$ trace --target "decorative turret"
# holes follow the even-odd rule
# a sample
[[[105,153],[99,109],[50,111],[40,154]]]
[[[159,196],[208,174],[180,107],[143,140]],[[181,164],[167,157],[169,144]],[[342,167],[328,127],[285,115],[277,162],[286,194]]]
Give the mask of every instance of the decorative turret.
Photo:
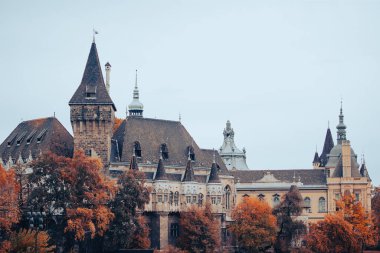
[[[213,162],[211,168],[211,170],[209,178],[208,183],[220,183],[220,180],[218,174],[218,169],[215,159],[215,152],[213,155]]]
[[[135,152],[134,152],[131,160],[130,163],[129,169],[132,170],[138,171],[139,170],[137,160],[135,154]]]
[[[224,137],[224,141],[222,147],[220,148],[219,153],[223,160],[226,166],[229,170],[236,169],[248,169],[248,167],[246,163],[246,153],[244,148],[243,147],[243,151],[239,150],[236,146],[234,140],[234,131],[231,127],[231,124],[229,120],[228,120],[226,124],[226,127],[223,132]]]
[[[105,65],[106,77],[106,88],[108,93],[110,93],[110,78],[111,66],[109,62],[108,61]]]
[[[155,180],[168,180],[168,179],[163,163],[162,150],[161,153],[160,158],[159,160],[156,173]]]
[[[319,158],[320,165],[319,166],[324,168],[327,163],[328,159],[328,153],[329,155],[331,151],[334,146],[334,143],[330,129],[328,125],[328,130],[327,128],[325,139],[322,153]]]
[[[104,81],[95,42],[93,42],[90,51],[84,72],[82,80],[79,86],[69,102],[70,110],[70,115],[74,136],[74,150],[83,150],[86,155],[101,158],[103,165],[107,167],[109,164],[111,152],[111,138],[113,134],[114,119],[114,115],[116,108],[107,91]]]
[[[190,152],[189,151],[188,160],[186,167],[185,173],[182,181],[185,182],[191,182],[195,181],[194,173],[193,169],[192,162],[190,154]]]
[[[368,169],[367,171],[364,155],[363,154],[362,160],[362,164],[360,168],[360,172],[361,176],[365,177],[370,178],[368,173]]]
[[[339,119],[339,123],[336,128],[337,128],[337,140],[338,144],[342,144],[342,141],[346,140],[346,125],[344,123],[344,118],[342,106],[342,101],[341,104]]]
[[[314,156],[313,163],[313,167],[314,169],[319,168],[320,164],[320,161],[319,156],[317,151],[316,151]]]
[[[133,101],[129,104],[128,108],[129,116],[134,117],[143,117],[143,105],[139,100],[139,92],[137,82],[137,71],[136,69],[135,85],[133,93]]]

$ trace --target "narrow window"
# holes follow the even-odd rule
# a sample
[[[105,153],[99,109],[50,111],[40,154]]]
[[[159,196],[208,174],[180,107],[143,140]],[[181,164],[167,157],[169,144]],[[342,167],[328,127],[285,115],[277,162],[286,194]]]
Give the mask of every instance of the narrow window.
[[[326,201],[324,197],[320,197],[319,200],[319,212],[326,212]]]
[[[157,202],[160,202],[158,203],[163,202],[163,199],[161,193],[160,195],[157,195]]]
[[[191,203],[191,196],[186,196],[186,201],[187,203]]]
[[[179,202],[179,193],[177,190],[174,194],[174,202],[175,206],[178,206]]]
[[[142,154],[141,150],[141,146],[139,142],[137,141],[135,141],[134,144],[134,152],[136,157],[141,158],[141,154]]]
[[[174,238],[178,237],[179,227],[178,223],[171,223],[170,228],[170,236]]]
[[[173,204],[173,200],[174,196],[172,190],[169,194],[169,204],[172,205]]]
[[[216,204],[216,197],[214,196],[211,197],[211,202],[212,204]]]
[[[275,206],[279,205],[280,201],[280,195],[279,194],[275,194],[274,196],[273,194],[273,206]]]
[[[225,207],[228,211],[230,208],[230,204],[231,192],[231,188],[227,185],[225,188]]]
[[[194,148],[192,146],[188,146],[186,151],[186,155],[191,157],[189,158],[193,161],[195,161],[195,157]]]
[[[160,145],[162,146],[160,147],[162,155],[162,158],[165,160],[169,159],[169,154],[167,145],[165,143]]]
[[[198,205],[200,208],[203,204],[203,195],[201,192],[198,196]]]

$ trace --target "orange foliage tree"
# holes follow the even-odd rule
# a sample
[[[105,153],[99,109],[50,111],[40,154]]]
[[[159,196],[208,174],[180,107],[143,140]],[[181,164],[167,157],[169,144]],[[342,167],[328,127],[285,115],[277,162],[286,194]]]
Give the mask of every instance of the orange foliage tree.
[[[180,228],[180,234],[177,241],[177,246],[190,252],[213,252],[219,249],[220,245],[220,231],[218,225],[213,216],[211,212],[211,206],[207,203],[204,208],[193,206],[184,212],[180,213],[180,222],[179,220]]]
[[[100,159],[85,156],[81,150],[74,154],[74,158],[70,160],[69,164],[61,170],[61,176],[65,183],[65,187],[69,190],[66,210],[67,214],[67,225],[64,232],[73,232],[75,240],[83,241],[85,238],[86,231],[93,238],[97,235],[102,237],[108,229],[110,223],[114,217],[108,205],[115,190],[114,183],[106,178],[101,172],[102,166]]]
[[[374,223],[376,227],[378,243],[377,241],[378,248],[380,245],[380,240],[379,242],[380,237],[380,233],[379,235],[380,229],[380,191],[378,191],[374,196],[371,201],[371,204],[373,213]]]
[[[374,246],[376,242],[376,238],[375,227],[372,220],[371,214],[366,212],[360,201],[356,201],[354,194],[345,194],[341,200],[337,201],[337,206],[339,211],[343,216],[346,221],[350,223],[353,227],[353,232],[355,236],[356,241],[361,249],[366,246]]]
[[[361,252],[365,246],[374,246],[376,236],[375,229],[369,213],[367,213],[359,201],[356,201],[354,195],[347,194],[336,203],[338,211],[334,214],[327,215],[323,221],[311,225],[309,233],[306,239],[308,247],[316,252],[326,253],[335,252]]]
[[[18,232],[13,233],[10,240],[11,245],[10,250],[12,252],[29,252],[32,248],[34,253],[36,245],[38,253],[53,253],[55,249],[55,246],[50,244],[50,237],[46,231],[38,231],[22,229]]]
[[[16,181],[15,174],[13,170],[6,171],[0,164],[0,238],[6,238],[12,227],[12,225],[18,222],[20,217],[20,212],[18,202],[18,194],[19,190],[18,185]],[[4,249],[9,248],[9,242],[6,241],[2,242],[0,240],[0,252],[6,250]]]
[[[348,253],[359,252],[358,246],[355,242],[355,237],[353,231],[353,227],[349,222],[345,221],[342,215],[332,214],[328,214],[323,221],[319,221],[318,223],[310,225],[309,233],[306,238],[307,249],[308,248],[314,252],[327,253]]]
[[[265,202],[253,197],[244,197],[242,202],[235,207],[232,212],[232,218],[234,221],[229,229],[236,237],[239,248],[249,252],[258,251],[264,251],[274,243],[276,238],[276,217],[272,213],[270,206]]]

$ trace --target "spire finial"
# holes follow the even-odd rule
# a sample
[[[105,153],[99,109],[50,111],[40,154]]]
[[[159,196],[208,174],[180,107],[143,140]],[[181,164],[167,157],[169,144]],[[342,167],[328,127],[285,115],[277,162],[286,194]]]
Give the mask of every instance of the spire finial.
[[[330,129],[330,121],[328,119],[328,129]]]
[[[137,74],[138,70],[136,68],[135,79],[135,89],[137,89],[138,88],[137,83]]]
[[[182,118],[181,117],[181,113],[179,113],[179,121],[180,123]]]
[[[296,173],[294,169],[293,183],[294,182],[296,182]]]
[[[217,163],[216,162],[215,150],[213,147],[213,163]]]
[[[93,43],[95,43],[95,35],[98,34],[98,30],[97,32],[93,27]]]

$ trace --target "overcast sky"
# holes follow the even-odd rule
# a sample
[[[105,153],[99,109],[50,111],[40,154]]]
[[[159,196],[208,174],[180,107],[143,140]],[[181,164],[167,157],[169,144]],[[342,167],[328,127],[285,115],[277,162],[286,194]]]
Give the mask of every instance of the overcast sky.
[[[347,136],[359,158],[364,152],[369,173],[376,185],[380,183],[379,133],[380,51],[380,1],[251,1],[179,1],[143,1],[0,1],[0,73],[1,77],[0,108],[0,141],[4,140],[21,121],[55,115],[71,133],[68,102],[80,83],[92,40],[92,27],[99,31],[96,42],[102,66],[108,61],[112,64],[111,83],[111,96],[117,108],[117,117],[125,118],[126,107],[132,99],[135,69],[139,70],[140,99],[144,104],[144,117],[177,120],[180,112],[183,124],[202,148],[219,148],[223,141],[223,131],[226,121],[230,120],[235,132],[235,141],[239,148],[246,148],[248,166],[253,169],[291,169],[312,168],[312,161],[316,147],[321,151],[326,130],[329,121],[335,140],[341,97],[343,102]]]

